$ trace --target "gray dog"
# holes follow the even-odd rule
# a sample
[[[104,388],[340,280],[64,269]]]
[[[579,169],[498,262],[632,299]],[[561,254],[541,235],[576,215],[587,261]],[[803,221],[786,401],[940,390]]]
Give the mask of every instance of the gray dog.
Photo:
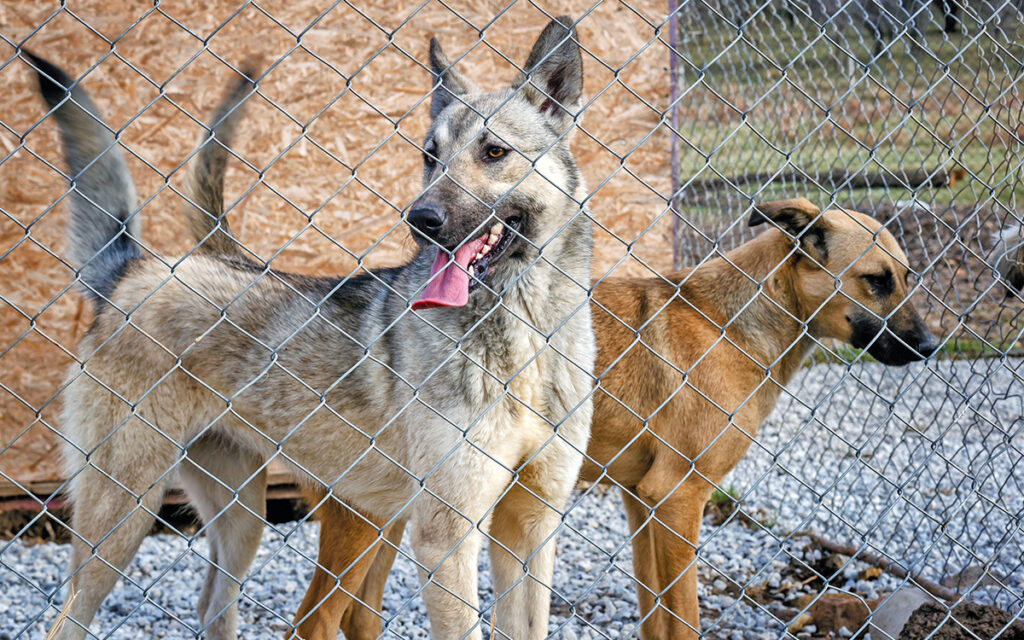
[[[159,260],[138,243],[134,190],[117,145],[87,95],[56,67],[33,56],[42,91],[61,129],[72,186],[70,242],[81,290],[95,303],[96,319],[79,347],[82,365],[73,367],[64,399],[67,470],[74,510],[70,617],[55,637],[81,639],[120,572],[129,564],[160,506],[170,469],[176,468],[208,528],[211,566],[199,600],[199,618],[209,639],[234,637],[238,589],[261,539],[266,463],[275,457],[289,463],[302,480],[329,488],[336,497],[379,523],[408,520],[417,561],[430,578],[424,596],[435,637],[481,638],[477,591],[477,558],[485,532],[491,531],[498,629],[511,638],[545,638],[559,514],[575,484],[589,435],[594,347],[587,293],[590,274],[591,226],[582,204],[586,191],[568,145],[582,98],[582,61],[570,18],[558,18],[543,31],[512,88],[483,93],[454,71],[434,41],[430,58],[436,78],[424,151],[424,190],[407,215],[421,249],[407,265],[343,279],[303,277],[276,271],[241,256],[223,223],[219,184],[225,152],[210,140],[196,159],[188,196],[214,217],[192,217],[193,230],[210,227],[201,249],[179,260]],[[226,109],[213,128],[229,135],[238,110]]]

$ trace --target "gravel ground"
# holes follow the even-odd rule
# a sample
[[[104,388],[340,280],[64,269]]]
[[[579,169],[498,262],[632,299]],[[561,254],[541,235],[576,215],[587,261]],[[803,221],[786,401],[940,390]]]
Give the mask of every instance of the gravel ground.
[[[747,458],[724,483],[741,500],[740,511],[720,526],[706,518],[700,568],[703,623],[709,637],[746,640],[786,637],[785,625],[771,613],[798,595],[821,589],[821,581],[800,587],[795,582],[823,560],[823,553],[789,531],[813,530],[834,541],[857,546],[866,542],[936,582],[971,566],[985,565],[996,584],[975,587],[970,599],[1019,611],[1024,590],[1024,460],[1024,393],[1022,360],[939,361],[892,371],[876,364],[813,367],[800,374],[760,433]],[[580,493],[559,542],[551,632],[568,640],[636,637],[637,624],[627,527],[616,492],[597,488]],[[205,566],[206,541],[161,535],[148,537],[130,570],[101,610],[98,627],[113,638],[190,637],[197,623],[193,609]],[[240,638],[279,638],[287,628],[312,570],[318,525],[290,523],[267,530],[241,603]],[[0,549],[0,638],[40,638],[57,613],[48,603],[66,569],[68,546],[53,544],[31,545],[15,540]],[[385,598],[389,638],[428,638],[425,609],[418,595],[415,564],[400,555]],[[863,563],[840,559],[830,586],[872,599],[901,585],[892,575],[862,580]],[[738,587],[771,593],[763,607],[737,600]],[[487,559],[481,557],[481,598],[489,602]],[[740,512],[763,524],[744,525]],[[813,627],[797,637],[813,637]]]

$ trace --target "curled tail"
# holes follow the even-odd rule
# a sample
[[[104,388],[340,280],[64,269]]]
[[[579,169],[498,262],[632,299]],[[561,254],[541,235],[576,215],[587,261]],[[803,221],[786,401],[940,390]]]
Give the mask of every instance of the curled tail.
[[[23,50],[24,54],[36,69],[41,94],[51,109],[60,129],[71,190],[71,208],[69,257],[78,272],[79,288],[99,305],[109,297],[128,264],[142,255],[138,242],[138,219],[134,214],[137,200],[135,189],[114,134],[86,93],[64,71],[47,61]]]
[[[227,256],[243,257],[237,242],[233,239],[224,212],[223,190],[228,151],[234,132],[243,112],[242,103],[252,92],[256,85],[248,78],[255,77],[255,72],[247,68],[242,70],[242,75],[222,101],[199,141],[200,149],[190,164],[185,186],[186,204],[186,215],[193,238],[198,244],[197,251]]]

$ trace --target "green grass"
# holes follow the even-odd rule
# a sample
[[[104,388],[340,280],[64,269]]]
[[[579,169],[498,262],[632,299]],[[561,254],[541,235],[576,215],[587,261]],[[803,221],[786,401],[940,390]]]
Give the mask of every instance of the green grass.
[[[702,233],[730,248],[749,235],[736,213],[749,204],[804,195],[822,206],[835,203],[867,212],[892,212],[891,203],[915,199],[932,206],[932,214],[912,210],[909,215],[943,219],[920,240],[931,256],[941,256],[952,240],[937,230],[952,221],[959,224],[969,212],[986,210],[989,221],[1004,206],[1019,209],[1024,205],[1024,178],[1010,171],[1024,158],[1024,146],[1010,134],[1020,126],[1019,92],[1012,85],[1023,82],[1024,28],[1013,22],[1014,33],[1003,33],[990,22],[984,32],[969,24],[968,35],[941,33],[933,23],[921,48],[904,37],[876,60],[870,36],[851,27],[840,34],[830,31],[827,37],[807,23],[788,29],[777,15],[756,16],[744,29],[742,37],[714,15],[693,22],[699,29],[680,48],[688,62],[681,64],[679,114],[679,180],[689,186],[680,194],[679,212],[697,231],[682,225],[679,240],[684,265],[702,259],[712,247]],[[874,176],[938,170],[945,174],[963,168],[969,175],[954,186],[856,188],[832,186],[825,180],[820,189],[807,180],[757,180],[731,189],[719,179],[772,173],[826,175],[834,169]],[[1001,351],[969,336],[944,343],[939,358],[996,357]],[[988,322],[1004,325],[1001,335],[1014,335],[999,303],[973,306],[967,320],[979,334],[989,335]],[[948,289],[963,284],[962,272],[941,272],[932,286]],[[834,357],[818,350],[810,363],[855,359],[856,350],[839,348]],[[983,251],[987,236],[961,238],[974,251]],[[944,315],[941,305],[927,305],[921,311]],[[967,225],[968,233],[993,233]],[[955,314],[959,302],[950,299]]]
[[[708,501],[705,510],[705,515],[711,515],[713,519],[720,523],[727,521],[740,507],[739,491],[733,486],[731,486],[724,491],[715,488]],[[746,527],[753,529],[761,528],[772,529],[776,526],[778,519],[778,514],[764,514],[756,517],[744,511],[740,510],[735,520]]]
[[[714,505],[720,507],[735,505],[738,501],[738,493],[734,487],[730,486],[726,491],[715,489],[709,498],[709,502]]]
[[[682,87],[697,83],[680,101],[680,131],[690,144],[681,143],[679,172],[682,180],[714,178],[708,163],[727,176],[778,170],[791,165],[811,174],[838,168],[871,172],[964,167],[978,178],[952,188],[921,188],[918,198],[937,204],[969,204],[990,197],[992,186],[1005,185],[996,194],[999,199],[1024,198],[1024,180],[1008,180],[1011,163],[1016,163],[1018,150],[1009,146],[1006,130],[1017,127],[1016,114],[997,99],[1020,72],[1011,55],[1022,55],[1014,37],[1004,40],[986,35],[979,38],[928,32],[926,53],[902,40],[887,54],[870,64],[871,52],[855,47],[848,52],[823,37],[809,46],[796,36],[788,41],[773,37],[781,23],[760,28],[756,22],[744,33],[757,47],[735,42],[735,31],[710,32],[683,51],[692,64],[683,64]],[[839,197],[856,201],[886,194],[898,200],[912,194],[891,189],[847,189]],[[757,197],[765,200],[794,188],[770,186]],[[734,104],[745,116],[727,106],[715,93]],[[782,73],[766,57],[788,68]],[[728,53],[713,62],[714,57],[726,48]],[[747,185],[743,190],[753,192],[758,185]]]

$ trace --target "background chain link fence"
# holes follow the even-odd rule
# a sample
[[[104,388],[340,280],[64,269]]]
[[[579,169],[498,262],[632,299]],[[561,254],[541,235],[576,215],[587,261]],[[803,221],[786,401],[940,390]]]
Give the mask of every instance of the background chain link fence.
[[[1020,361],[1021,300],[1002,287],[994,267],[1007,248],[1021,241],[1021,129],[1024,19],[1020,3],[901,0],[739,0],[654,2],[417,4],[300,1],[191,6],[98,1],[63,4],[7,3],[0,7],[0,75],[7,89],[0,110],[0,531],[0,638],[42,637],[61,609],[68,554],[59,452],[61,382],[92,311],[70,290],[75,275],[65,256],[66,194],[57,138],[20,48],[51,58],[82,81],[117,133],[139,192],[146,247],[161,255],[179,255],[193,248],[181,216],[183,166],[233,72],[256,55],[267,72],[249,105],[227,177],[228,217],[244,248],[272,267],[308,273],[352,274],[363,268],[397,264],[412,252],[402,214],[418,194],[431,82],[426,61],[427,39],[436,34],[466,74],[493,89],[511,81],[540,28],[555,14],[573,14],[584,50],[587,106],[573,148],[590,190],[588,205],[595,224],[594,278],[666,275],[679,266],[702,263],[754,236],[746,224],[752,203],[804,195],[823,208],[855,208],[886,222],[921,278],[914,301],[942,345],[927,363],[890,369],[843,345],[823,344],[788,387],[743,459],[711,498],[698,555],[702,627],[707,638],[825,638],[867,630],[866,607],[917,584],[949,590],[1020,616],[1024,597],[1024,398]],[[565,638],[639,637],[629,530],[617,493],[595,485],[578,489],[563,520],[553,590],[551,635]],[[99,613],[100,637],[194,637],[200,632],[194,605],[209,558],[203,531],[180,514],[181,492],[171,492],[153,535]],[[271,463],[270,524],[240,598],[240,636],[278,638],[286,632],[315,564],[317,527],[302,511],[286,469]],[[413,553],[403,545],[384,598],[385,637],[428,638]],[[483,614],[493,602],[486,558],[480,558]],[[829,619],[821,604],[826,594],[845,594]]]

